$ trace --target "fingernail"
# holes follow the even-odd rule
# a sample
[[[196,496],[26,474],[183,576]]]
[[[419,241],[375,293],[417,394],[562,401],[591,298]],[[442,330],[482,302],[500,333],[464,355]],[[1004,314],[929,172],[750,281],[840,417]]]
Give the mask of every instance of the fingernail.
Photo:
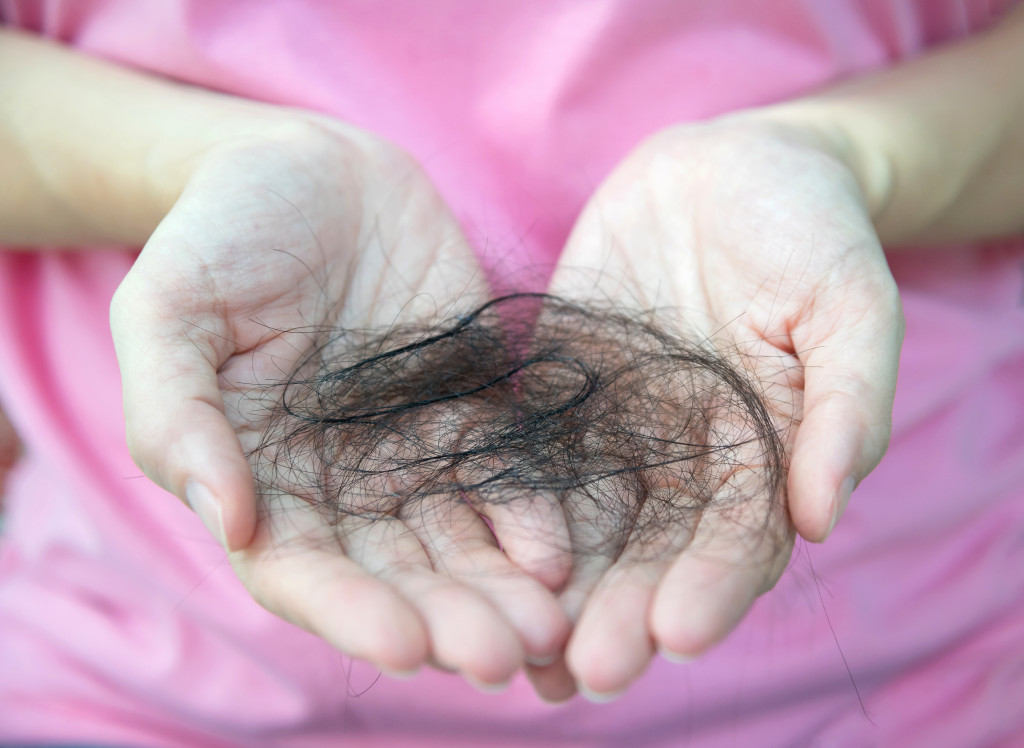
[[[419,667],[407,670],[392,670],[385,668],[381,668],[381,672],[389,678],[403,681],[412,679],[420,672],[420,668]]]
[[[592,703],[597,704],[604,704],[609,703],[618,699],[626,692],[625,688],[616,691],[606,692],[599,692],[593,691],[581,685],[578,688],[580,695]]]
[[[663,647],[660,647],[659,652],[660,656],[667,661],[674,664],[686,664],[696,659],[694,655],[679,654]]]
[[[207,529],[217,540],[222,547],[226,547],[226,533],[224,527],[222,510],[211,492],[203,485],[190,479],[186,485],[186,498],[188,503]]]
[[[465,680],[476,689],[484,693],[495,694],[503,692],[510,687],[511,679],[497,683],[486,683],[478,680],[472,676],[464,674]]]
[[[829,528],[826,534],[826,537],[830,536],[838,521],[844,512],[848,504],[856,484],[856,479],[852,476],[848,476],[840,486],[833,502],[833,514]]]

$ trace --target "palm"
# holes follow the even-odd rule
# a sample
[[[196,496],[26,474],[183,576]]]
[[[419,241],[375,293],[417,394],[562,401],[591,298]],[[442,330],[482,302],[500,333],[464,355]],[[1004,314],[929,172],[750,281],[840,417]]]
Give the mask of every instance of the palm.
[[[386,522],[328,522],[317,508],[284,492],[253,504],[251,475],[242,455],[253,453],[265,435],[267,403],[275,388],[310,353],[317,328],[382,328],[399,321],[437,318],[460,296],[478,297],[484,292],[473,256],[437,194],[410,161],[391,148],[360,135],[322,135],[231,149],[208,159],[150,241],[115,300],[113,323],[124,375],[129,432],[135,437],[137,459],[157,480],[180,495],[186,480],[200,480],[222,500],[232,565],[256,599],[271,610],[320,635],[343,650],[394,670],[408,670],[429,660],[485,683],[505,681],[527,656],[547,656],[563,643],[567,626],[549,591],[502,555],[484,521],[467,506],[446,512],[444,524],[398,517]],[[168,414],[156,430],[147,421],[159,408]]]
[[[853,178],[840,165],[809,146],[775,132],[740,125],[720,124],[665,131],[634,152],[600,188],[577,224],[551,286],[555,293],[578,296],[595,293],[623,306],[660,309],[663,322],[720,348],[761,384],[783,436],[789,460],[788,507],[755,500],[728,518],[706,512],[696,526],[676,528],[659,559],[634,563],[628,546],[617,562],[576,569],[563,598],[571,616],[580,618],[567,653],[568,667],[577,681],[595,692],[617,691],[639,674],[657,647],[682,656],[698,654],[730,630],[759,595],[772,586],[786,566],[795,529],[815,541],[828,534],[841,484],[850,476],[862,479],[884,452],[902,322],[895,288]],[[540,691],[568,692],[569,672],[558,666],[533,672]]]

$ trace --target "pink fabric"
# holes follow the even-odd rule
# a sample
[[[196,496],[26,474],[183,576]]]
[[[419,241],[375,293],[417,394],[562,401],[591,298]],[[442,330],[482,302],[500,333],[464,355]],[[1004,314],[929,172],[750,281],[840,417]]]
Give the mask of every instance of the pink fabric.
[[[0,559],[0,739],[105,742],[153,746],[365,746],[588,745],[705,746],[1024,745],[1024,249],[1008,244],[987,249],[901,254],[891,260],[903,290],[908,322],[891,454],[861,488],[833,539],[823,547],[799,547],[792,568],[725,644],[688,667],[658,662],[627,696],[612,705],[546,706],[519,680],[502,696],[480,695],[454,677],[428,672],[409,682],[393,682],[266,613],[249,599],[192,513],[138,475],[124,444],[119,382],[107,325],[107,304],[133,258],[129,252],[0,254],[0,396],[26,444],[27,455],[11,482]],[[581,206],[606,173],[644,136],[671,123],[791,97],[836,78],[894,62],[987,25],[1008,3],[964,0],[651,1],[339,3],[90,0],[0,0],[3,19],[126,65],[250,97],[323,110],[382,134],[414,152],[439,185],[474,242],[497,258],[528,264],[555,258]],[[843,662],[844,655],[864,701],[864,714]]]

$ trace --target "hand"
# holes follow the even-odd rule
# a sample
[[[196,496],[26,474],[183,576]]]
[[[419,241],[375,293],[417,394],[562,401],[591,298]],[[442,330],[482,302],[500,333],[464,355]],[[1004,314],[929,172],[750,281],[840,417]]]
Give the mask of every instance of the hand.
[[[529,658],[548,658],[563,647],[569,626],[549,589],[516,567],[517,549],[502,554],[485,522],[466,505],[445,515],[446,523],[424,523],[422,505],[414,522],[399,514],[396,521],[360,523],[351,518],[333,527],[311,504],[284,494],[257,506],[247,453],[259,445],[263,432],[260,403],[268,383],[282,381],[312,349],[311,327],[377,328],[405,320],[435,318],[449,311],[440,304],[486,293],[475,260],[449,211],[416,166],[394,147],[338,123],[318,119],[216,146],[202,155],[179,200],[154,233],[113,300],[111,319],[122,374],[129,441],[134,458],[151,478],[189,503],[228,551],[233,568],[260,604],[318,635],[349,655],[367,659],[390,671],[409,671],[428,661],[486,685],[504,682]]]
[[[763,385],[784,441],[789,462],[788,507],[755,500],[728,513],[704,512],[694,526],[668,528],[656,554],[628,543],[617,560],[578,564],[560,598],[576,625],[563,662],[530,671],[538,691],[552,699],[569,697],[576,686],[598,694],[618,693],[640,674],[657,650],[682,659],[699,655],[734,628],[756,598],[774,585],[788,563],[795,530],[810,541],[824,541],[841,515],[855,485],[875,467],[887,447],[902,327],[899,296],[851,171],[822,148],[813,133],[757,120],[749,115],[708,124],[676,127],[656,135],[633,152],[597,191],[577,223],[551,285],[552,293],[577,297],[595,294],[621,307],[660,310],[662,322],[712,343]]]

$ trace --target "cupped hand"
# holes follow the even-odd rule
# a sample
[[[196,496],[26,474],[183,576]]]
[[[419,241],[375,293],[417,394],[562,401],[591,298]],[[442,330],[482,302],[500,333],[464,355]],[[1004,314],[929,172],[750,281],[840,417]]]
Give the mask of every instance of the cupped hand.
[[[563,661],[529,671],[539,692],[552,699],[568,698],[576,687],[602,696],[619,692],[641,674],[656,651],[676,660],[698,656],[733,629],[758,596],[772,587],[787,565],[796,531],[810,541],[824,541],[843,512],[854,487],[875,467],[887,447],[903,323],[899,296],[854,177],[813,132],[742,116],[711,123],[676,127],[659,133],[636,149],[602,185],[583,212],[569,240],[550,288],[554,294],[605,299],[624,309],[658,309],[661,322],[714,347],[743,369],[763,390],[784,445],[789,471],[781,502],[756,497],[727,512],[704,511],[695,521],[666,529],[653,549],[649,539],[626,543],[617,558],[578,563],[560,597],[575,626]],[[756,485],[760,466],[753,450],[747,476]],[[569,527],[575,536],[594,531],[581,522]]]
[[[257,503],[248,454],[261,444],[268,383],[281,382],[310,352],[318,328],[378,329],[397,322],[440,318],[459,297],[479,298],[487,293],[473,254],[437,193],[411,160],[394,147],[338,122],[310,119],[268,134],[223,143],[204,154],[177,203],[156,230],[115,296],[110,317],[122,374],[128,435],[133,457],[151,478],[189,503],[228,551],[233,568],[260,604],[322,637],[342,651],[397,673],[431,663],[485,684],[503,683],[529,658],[549,658],[563,647],[569,624],[549,590],[517,566],[516,550],[500,551],[487,524],[468,506],[435,508],[444,521],[429,522],[430,506],[414,515],[329,522],[313,504],[283,493]]]

